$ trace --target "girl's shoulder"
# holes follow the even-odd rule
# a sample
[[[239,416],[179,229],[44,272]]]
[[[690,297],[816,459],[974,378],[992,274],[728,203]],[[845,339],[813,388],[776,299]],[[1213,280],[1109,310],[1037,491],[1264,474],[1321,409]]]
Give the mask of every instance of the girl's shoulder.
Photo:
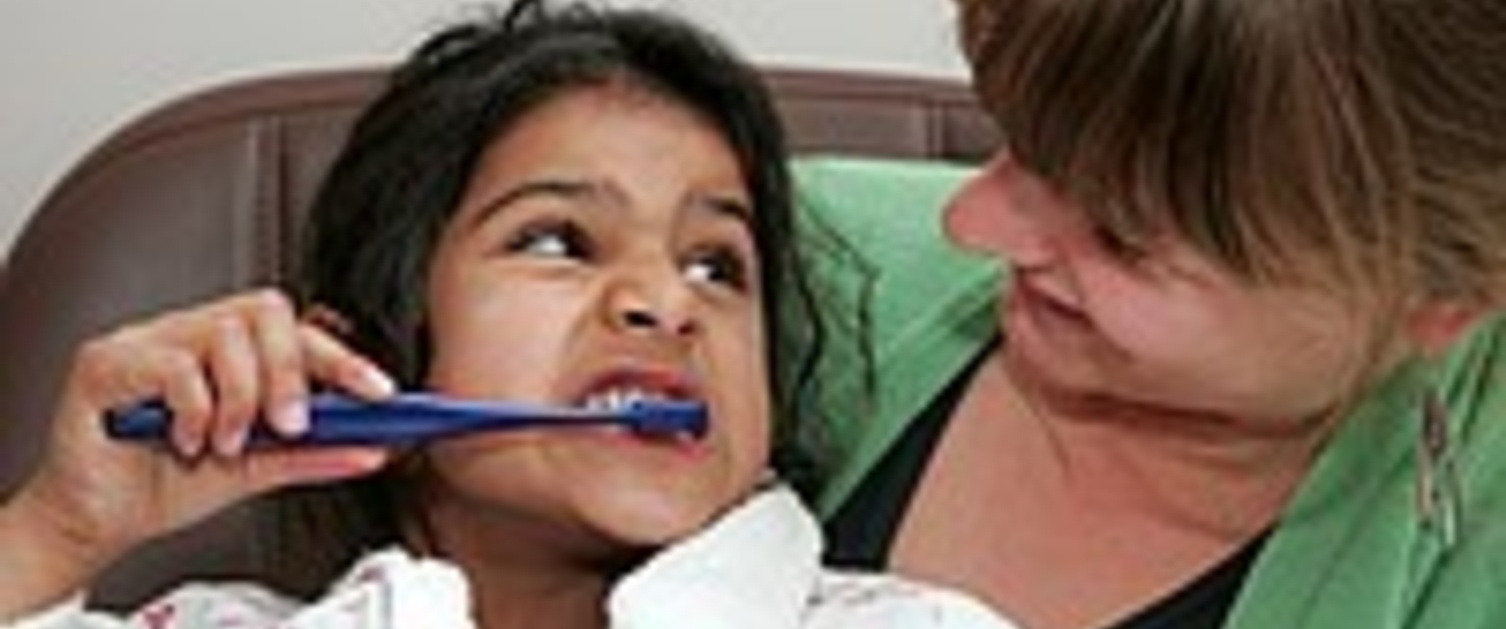
[[[181,586],[125,617],[85,609],[80,598],[11,625],[6,629],[207,629],[220,627],[298,629],[377,629],[420,626],[437,629],[472,629],[468,588],[460,571],[447,563],[412,556],[401,550],[386,550],[366,556],[320,598],[309,603],[284,596],[260,585],[246,582],[198,582]]]

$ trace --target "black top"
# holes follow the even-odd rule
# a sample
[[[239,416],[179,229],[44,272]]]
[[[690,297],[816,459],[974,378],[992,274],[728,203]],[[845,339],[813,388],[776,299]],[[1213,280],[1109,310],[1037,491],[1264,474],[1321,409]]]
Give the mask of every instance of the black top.
[[[825,523],[829,544],[826,558],[832,565],[874,570],[886,569],[891,544],[921,476],[952,414],[976,371],[996,345],[997,340],[979,354],[931,403],[855,489],[853,493]],[[1129,616],[1110,625],[1104,629],[1216,629],[1223,624],[1266,536],[1261,535],[1231,556],[1168,596]]]

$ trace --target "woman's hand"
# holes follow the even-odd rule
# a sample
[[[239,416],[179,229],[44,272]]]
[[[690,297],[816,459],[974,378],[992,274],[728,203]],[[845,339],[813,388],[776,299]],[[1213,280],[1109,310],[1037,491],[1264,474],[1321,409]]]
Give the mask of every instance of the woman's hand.
[[[306,400],[312,380],[368,399],[391,395],[394,385],[382,371],[321,328],[299,320],[289,300],[279,292],[266,290],[236,296],[132,325],[86,343],[77,353],[55,416],[49,448],[37,472],[16,497],[0,509],[0,552],[24,564],[7,567],[5,572],[35,574],[34,584],[7,584],[10,595],[0,595],[0,619],[79,588],[120,555],[144,540],[187,526],[239,500],[281,486],[328,481],[370,473],[384,464],[386,452],[372,448],[246,449],[252,425],[263,421],[280,434],[295,435],[308,427]],[[161,448],[110,440],[104,432],[107,411],[154,398],[161,398],[172,410],[171,440]]]

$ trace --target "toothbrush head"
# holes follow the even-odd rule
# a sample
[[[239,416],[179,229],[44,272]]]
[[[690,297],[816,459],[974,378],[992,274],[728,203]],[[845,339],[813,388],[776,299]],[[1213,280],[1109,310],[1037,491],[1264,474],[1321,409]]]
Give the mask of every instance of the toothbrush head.
[[[636,433],[654,436],[664,436],[678,434],[687,434],[697,439],[704,437],[709,428],[708,413],[704,403],[681,400],[644,400],[635,402],[625,409],[625,424]]]

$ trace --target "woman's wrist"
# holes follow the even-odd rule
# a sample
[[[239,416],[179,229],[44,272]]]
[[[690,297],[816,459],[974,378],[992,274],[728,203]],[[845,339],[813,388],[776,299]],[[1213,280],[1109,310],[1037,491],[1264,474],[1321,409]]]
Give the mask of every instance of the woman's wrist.
[[[81,533],[67,517],[31,491],[23,491],[0,507],[0,624],[49,608],[78,593],[119,554],[108,545]]]

